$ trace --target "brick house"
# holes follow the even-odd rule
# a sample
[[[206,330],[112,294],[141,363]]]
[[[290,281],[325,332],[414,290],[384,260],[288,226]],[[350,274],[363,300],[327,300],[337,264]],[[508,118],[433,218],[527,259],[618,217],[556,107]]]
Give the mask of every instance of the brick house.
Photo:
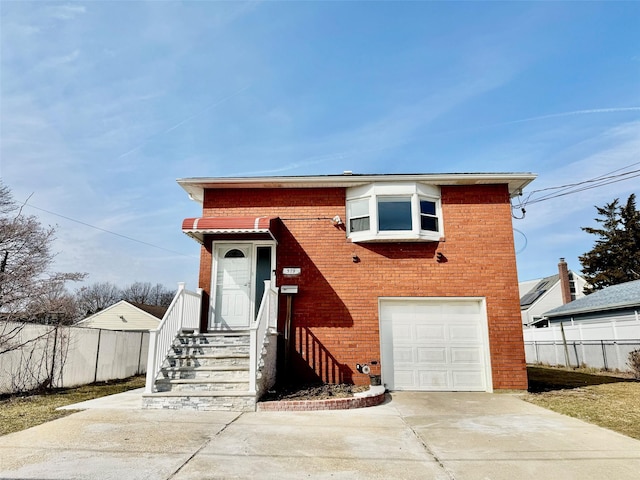
[[[183,231],[201,244],[198,302],[199,315],[182,323],[178,328],[194,335],[227,336],[246,331],[257,331],[250,342],[249,381],[248,391],[254,398],[277,379],[364,384],[371,380],[355,368],[366,363],[390,390],[483,391],[527,388],[510,200],[536,177],[528,173],[479,174],[345,175],[289,177],[191,178],[177,180],[192,199],[202,204],[202,217],[183,220]],[[148,396],[160,394],[148,383]]]

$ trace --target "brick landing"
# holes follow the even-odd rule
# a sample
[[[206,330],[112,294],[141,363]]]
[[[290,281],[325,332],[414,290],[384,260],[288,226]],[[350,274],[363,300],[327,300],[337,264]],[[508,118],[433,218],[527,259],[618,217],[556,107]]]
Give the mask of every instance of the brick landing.
[[[304,411],[327,410],[339,410],[369,407],[381,404],[385,401],[385,392],[384,387],[373,387],[368,391],[353,397],[316,400],[289,400],[257,402],[257,411]]]

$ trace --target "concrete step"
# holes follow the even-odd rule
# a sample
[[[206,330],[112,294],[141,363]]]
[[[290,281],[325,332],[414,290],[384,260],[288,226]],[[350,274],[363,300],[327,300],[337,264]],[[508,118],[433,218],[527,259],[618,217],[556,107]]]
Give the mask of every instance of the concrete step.
[[[187,395],[183,392],[161,392],[143,395],[143,408],[148,409],[184,409],[202,411],[255,411],[256,407],[256,402],[255,395],[245,392],[238,391],[236,392],[231,391],[229,392],[199,392]]]
[[[195,355],[171,355],[166,359],[165,366],[171,368],[200,367],[219,367],[223,368],[230,367],[238,367],[249,368],[249,353],[237,353],[225,354],[219,353],[217,354]]]
[[[249,371],[248,366],[231,366],[223,367],[215,365],[216,366],[189,367],[174,367],[162,368],[160,374],[159,378],[168,379],[206,379],[216,381],[249,381]]]
[[[200,345],[213,344],[224,345],[249,343],[249,331],[230,331],[228,332],[218,332],[193,335],[186,335],[182,334],[177,336],[175,342],[190,345]]]
[[[188,355],[195,356],[204,355],[237,354],[249,354],[249,343],[245,344],[216,345],[212,344],[186,345],[176,344],[172,345],[170,354],[171,356],[171,352],[175,355]]]
[[[248,379],[228,380],[197,379],[176,379],[158,378],[155,383],[157,392],[217,392],[240,391],[248,391],[249,385]]]

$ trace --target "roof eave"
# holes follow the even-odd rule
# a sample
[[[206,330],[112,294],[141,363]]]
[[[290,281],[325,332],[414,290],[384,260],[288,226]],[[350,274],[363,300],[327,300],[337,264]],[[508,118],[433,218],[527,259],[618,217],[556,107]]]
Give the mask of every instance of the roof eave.
[[[588,307],[554,313],[546,313],[544,316],[548,318],[561,317],[581,314],[586,313],[593,313],[611,310],[614,310],[626,308],[635,308],[640,307],[640,302],[635,301],[633,302],[625,302],[603,306],[595,307]]]
[[[521,194],[522,190],[538,176],[533,173],[456,173],[452,174],[405,174],[373,175],[335,175],[313,176],[269,177],[206,177],[184,178],[178,179],[177,183],[186,191],[192,200],[202,203],[205,188],[231,189],[245,188],[311,188],[354,187],[374,182],[392,181],[397,182],[417,182],[435,185],[466,185],[507,184],[512,197]]]

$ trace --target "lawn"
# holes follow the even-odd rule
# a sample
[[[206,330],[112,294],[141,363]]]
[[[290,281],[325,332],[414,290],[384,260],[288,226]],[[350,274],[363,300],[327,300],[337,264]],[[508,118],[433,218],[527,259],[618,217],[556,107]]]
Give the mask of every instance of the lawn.
[[[640,439],[640,381],[601,372],[596,373],[585,371],[536,366],[528,367],[529,383],[529,393],[523,399],[548,409],[586,421],[618,432],[633,438]]]
[[[91,399],[139,388],[144,386],[145,376],[136,376],[126,379],[94,384],[73,388],[57,389],[46,393],[21,396],[5,396],[0,399],[0,435],[6,434],[25,429],[74,413],[74,410],[55,410],[59,407],[68,405]]]

